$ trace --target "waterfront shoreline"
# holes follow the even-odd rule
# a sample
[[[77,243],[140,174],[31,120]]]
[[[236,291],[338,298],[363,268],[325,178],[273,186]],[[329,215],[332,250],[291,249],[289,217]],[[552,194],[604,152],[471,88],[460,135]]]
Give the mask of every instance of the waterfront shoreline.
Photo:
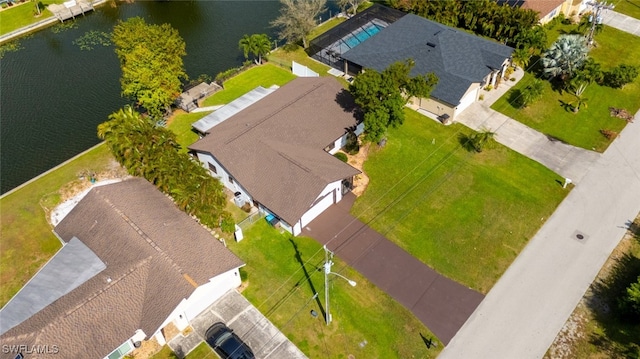
[[[10,32],[6,34],[0,36],[0,45],[4,44],[17,39],[21,37],[29,34],[43,29],[53,25],[60,21],[53,15],[49,17],[29,25]],[[91,3],[94,9],[105,4],[109,0],[98,0]]]

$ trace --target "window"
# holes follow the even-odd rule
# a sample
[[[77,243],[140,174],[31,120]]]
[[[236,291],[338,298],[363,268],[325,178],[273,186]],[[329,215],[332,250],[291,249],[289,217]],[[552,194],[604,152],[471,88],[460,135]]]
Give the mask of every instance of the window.
[[[108,357],[108,359],[119,359],[121,358],[133,350],[133,349],[129,341],[128,341],[124,343],[123,343],[120,347],[111,353]]]
[[[234,184],[233,176],[232,178],[229,174],[228,179],[228,180],[230,184]]]
[[[217,170],[216,166],[210,163],[208,163],[209,170],[216,174],[217,174]]]

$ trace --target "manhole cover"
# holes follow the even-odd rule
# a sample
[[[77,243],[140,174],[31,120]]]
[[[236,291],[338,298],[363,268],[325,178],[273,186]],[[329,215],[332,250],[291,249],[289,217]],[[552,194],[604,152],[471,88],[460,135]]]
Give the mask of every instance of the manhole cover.
[[[579,242],[584,243],[589,237],[589,236],[582,232],[577,230],[572,234],[572,238]]]

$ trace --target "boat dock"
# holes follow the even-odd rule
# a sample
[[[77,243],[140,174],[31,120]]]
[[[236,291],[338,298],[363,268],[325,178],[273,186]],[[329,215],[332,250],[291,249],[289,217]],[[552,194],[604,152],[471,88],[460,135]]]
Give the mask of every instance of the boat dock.
[[[79,15],[83,15],[87,12],[94,10],[93,4],[84,0],[70,0],[60,4],[52,4],[47,7],[54,15],[60,22],[62,22],[67,19],[74,18]]]

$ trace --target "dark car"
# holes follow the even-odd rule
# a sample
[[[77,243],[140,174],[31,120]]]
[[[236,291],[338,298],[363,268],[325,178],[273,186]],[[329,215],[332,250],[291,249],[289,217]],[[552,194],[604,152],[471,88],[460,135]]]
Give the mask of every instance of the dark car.
[[[233,331],[222,322],[214,323],[205,333],[206,341],[216,352],[222,359],[254,359],[255,357],[252,351]]]

